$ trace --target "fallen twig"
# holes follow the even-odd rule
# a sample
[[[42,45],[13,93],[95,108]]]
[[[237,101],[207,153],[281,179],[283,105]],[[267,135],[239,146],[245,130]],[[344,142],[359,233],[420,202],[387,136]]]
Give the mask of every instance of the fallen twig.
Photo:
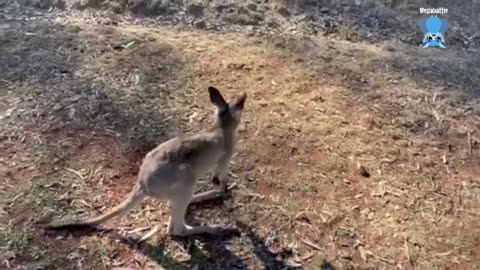
[[[315,249],[317,250],[321,250],[323,249],[319,246],[308,240],[303,239],[302,242],[303,243],[310,247]]]
[[[448,165],[445,165],[445,170],[446,168],[447,174],[449,174],[450,176],[451,172],[450,169]]]
[[[443,163],[447,172],[447,174],[451,174],[451,173],[450,169],[448,165],[448,161],[446,155],[443,155],[442,158]]]
[[[148,227],[140,227],[135,229],[134,229],[128,232],[128,234],[134,234],[136,233],[145,231],[149,229]]]
[[[414,268],[415,268],[414,263],[411,256],[409,245],[408,237],[406,235],[404,244],[405,248],[405,254],[410,265]]]
[[[467,37],[464,33],[460,33],[463,38],[469,42],[470,42],[480,34],[478,32],[472,35],[473,36]]]
[[[22,196],[24,195],[24,192],[22,192],[17,195],[11,200],[9,205],[10,207],[14,205],[16,201],[17,200]]]
[[[362,245],[359,245],[357,249],[358,249],[360,256],[364,262],[367,262],[368,260],[367,254],[365,250]]]
[[[388,259],[374,254],[370,251],[366,250],[368,251],[365,251],[365,252],[367,255],[377,259],[383,262],[393,265],[395,264],[395,262]]]
[[[441,122],[441,118],[438,112],[439,111],[437,111],[434,109],[432,109],[432,112],[434,116],[437,121]]]
[[[432,177],[427,178],[430,180],[430,183],[433,191],[436,191],[437,189],[437,187],[434,181],[434,178]]]
[[[11,269],[10,263],[9,263],[8,259],[6,259],[3,261],[7,268],[7,269]]]
[[[309,260],[314,257],[315,253],[313,252],[311,252],[306,254],[300,258],[301,261],[305,261]]]
[[[106,128],[105,130],[106,132],[114,135],[118,137],[122,136],[121,135],[121,134],[111,129]]]
[[[105,270],[109,269],[108,268],[103,255],[101,257],[103,268]]]
[[[467,133],[468,148],[468,152],[471,157],[472,154],[472,144],[471,133],[469,130]]]
[[[435,256],[447,256],[451,255],[454,251],[455,250],[449,250],[451,251],[441,253],[437,253],[433,255]]]
[[[245,196],[250,197],[262,199],[266,198],[265,197],[265,195],[260,194],[251,192],[251,193],[244,194]]]
[[[443,154],[442,158],[443,164],[448,164],[448,161],[445,154],[444,156]]]
[[[79,199],[74,201],[77,201],[90,208],[94,207],[93,206],[85,201],[86,200]]]
[[[81,173],[70,168],[67,168],[66,170],[71,172],[78,176],[81,180],[84,180],[84,178]]]
[[[136,41],[132,41],[124,45],[121,46],[125,49],[126,49],[132,46],[135,42]]]

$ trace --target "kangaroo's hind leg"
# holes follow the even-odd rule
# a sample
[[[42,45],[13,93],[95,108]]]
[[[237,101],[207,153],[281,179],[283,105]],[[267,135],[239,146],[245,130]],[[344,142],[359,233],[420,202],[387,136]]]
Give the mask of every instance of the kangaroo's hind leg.
[[[188,236],[196,234],[204,234],[202,233],[214,234],[219,231],[219,226],[217,225],[193,226],[187,225],[185,221],[185,217],[188,206],[191,202],[194,195],[192,194],[194,193],[196,180],[193,177],[184,182],[184,184],[178,191],[174,196],[170,197],[171,216],[168,229],[168,233],[172,235],[179,236]]]
[[[227,198],[229,189],[228,184],[228,167],[230,163],[232,153],[227,153],[222,158],[217,165],[212,180],[215,185],[220,187],[217,189],[211,190],[200,193],[195,194],[192,199],[190,203],[197,203],[205,201],[223,198]]]
[[[214,234],[218,232],[220,228],[218,225],[191,226],[185,223],[185,216],[187,208],[191,201],[183,199],[171,200],[171,217],[168,230],[170,235],[179,236],[184,236],[182,237],[198,234],[202,234],[206,233],[210,234]]]

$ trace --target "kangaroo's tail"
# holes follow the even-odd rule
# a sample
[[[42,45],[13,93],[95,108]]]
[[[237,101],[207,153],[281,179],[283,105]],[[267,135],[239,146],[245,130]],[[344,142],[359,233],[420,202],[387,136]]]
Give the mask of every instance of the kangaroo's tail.
[[[132,209],[142,202],[142,201],[145,196],[145,194],[138,183],[135,187],[125,200],[118,205],[114,208],[107,212],[97,217],[81,220],[71,222],[61,223],[52,223],[44,227],[45,230],[55,230],[71,228],[94,227],[111,219],[117,216],[126,214]]]

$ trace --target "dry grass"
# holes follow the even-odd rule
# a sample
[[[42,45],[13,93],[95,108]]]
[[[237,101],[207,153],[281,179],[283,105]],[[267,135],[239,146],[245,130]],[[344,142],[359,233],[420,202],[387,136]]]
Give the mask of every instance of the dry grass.
[[[44,265],[72,269],[81,265],[95,269],[122,267],[188,269],[199,265],[208,269],[260,268],[281,269],[288,264],[301,263],[305,269],[355,269],[476,269],[480,260],[478,204],[480,200],[478,176],[478,111],[469,101],[461,100],[469,93],[433,92],[419,77],[406,75],[386,65],[417,56],[414,50],[400,47],[393,51],[385,44],[372,45],[320,39],[308,51],[302,41],[290,40],[280,47],[278,41],[266,41],[235,34],[176,31],[162,28],[127,24],[115,27],[94,25],[84,19],[69,18],[54,25],[28,25],[18,29],[35,33],[30,39],[10,31],[9,37],[18,41],[2,45],[12,56],[2,56],[9,71],[1,78],[6,90],[2,92],[2,173],[7,178],[2,184],[2,234],[2,260],[11,267]],[[192,240],[186,247],[162,235],[141,247],[129,246],[108,233],[104,238],[93,233],[45,235],[36,224],[60,215],[68,217],[102,212],[122,199],[134,182],[138,163],[151,147],[179,131],[196,131],[208,125],[211,109],[204,92],[208,85],[215,85],[231,97],[245,91],[249,94],[248,105],[239,134],[238,154],[232,167],[233,180],[239,183],[233,200],[192,211],[199,223],[211,222],[241,227],[243,236],[224,241]],[[115,220],[109,227],[147,227],[167,221],[169,211],[163,203],[150,201],[126,217]],[[358,165],[365,166],[371,175],[368,179],[358,175]],[[28,67],[48,63],[40,74]],[[461,65],[460,53],[446,55]],[[30,63],[19,63],[15,57],[19,57]],[[427,53],[421,57],[435,58]]]

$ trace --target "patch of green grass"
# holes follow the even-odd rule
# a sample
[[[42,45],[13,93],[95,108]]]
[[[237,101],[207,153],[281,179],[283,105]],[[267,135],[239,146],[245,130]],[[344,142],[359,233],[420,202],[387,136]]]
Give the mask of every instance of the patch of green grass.
[[[188,269],[187,267],[181,264],[171,257],[166,251],[163,246],[150,246],[145,250],[145,254],[152,260],[161,266],[165,269],[180,270]],[[194,251],[192,254],[191,260],[201,265],[208,262],[205,261],[205,256],[201,254],[196,254],[199,252]]]
[[[77,185],[73,181],[66,185],[61,179],[62,177],[58,174],[53,174],[51,175],[42,177],[34,180],[26,191],[23,197],[23,201],[32,208],[31,210],[34,216],[33,220],[45,215],[52,210],[56,212],[61,208],[62,215],[78,215],[80,209],[71,203],[71,199],[77,198],[81,198],[88,192],[83,189],[88,188],[81,183]]]
[[[323,163],[322,164],[322,170],[325,172],[330,172],[331,175],[347,172],[349,167],[349,163],[348,159],[345,159],[346,155],[342,155],[338,154],[338,149],[328,149],[328,154],[327,152],[328,159],[325,159]]]
[[[44,177],[39,179],[32,183],[27,193],[27,198],[34,202],[36,206],[54,208],[58,207],[58,202],[54,199],[59,197],[59,193],[64,189],[59,179],[52,177]]]
[[[115,252],[115,247],[107,241],[102,241],[98,239],[87,239],[81,243],[84,244],[88,247],[88,257],[91,261],[89,262],[93,265],[97,265],[99,266],[103,264],[102,259],[103,258],[108,257]]]
[[[50,164],[52,165],[57,164],[65,160],[65,159],[68,155],[68,151],[69,150],[64,147],[56,145],[48,144],[36,144],[32,146],[32,152],[35,157],[37,157],[40,164]]]
[[[283,203],[284,206],[287,211],[291,216],[292,217],[296,216],[296,215],[304,210],[303,207],[304,206],[299,206],[295,203],[287,203],[289,204]]]
[[[26,228],[21,228],[12,226],[8,226],[0,229],[0,259],[2,262],[11,260],[17,257],[28,258],[35,261],[41,259],[44,250],[39,246],[34,237]]]
[[[13,227],[8,227],[0,229],[0,241],[2,244],[0,247],[1,252],[9,251],[22,252],[28,249],[30,245],[31,237],[25,230],[21,231]]]
[[[335,233],[336,236],[345,237],[354,238],[356,233],[356,228],[352,226],[342,226],[344,227],[338,227]]]
[[[344,258],[339,258],[336,262],[336,264],[335,264],[337,268],[335,269],[342,270],[351,270],[355,269],[354,265],[353,265],[351,260]]]
[[[312,177],[308,177],[302,178],[296,181],[288,181],[283,183],[283,186],[288,188],[288,190],[293,191],[298,191],[304,193],[313,193],[318,190],[317,185],[319,180],[317,180],[313,175]]]

